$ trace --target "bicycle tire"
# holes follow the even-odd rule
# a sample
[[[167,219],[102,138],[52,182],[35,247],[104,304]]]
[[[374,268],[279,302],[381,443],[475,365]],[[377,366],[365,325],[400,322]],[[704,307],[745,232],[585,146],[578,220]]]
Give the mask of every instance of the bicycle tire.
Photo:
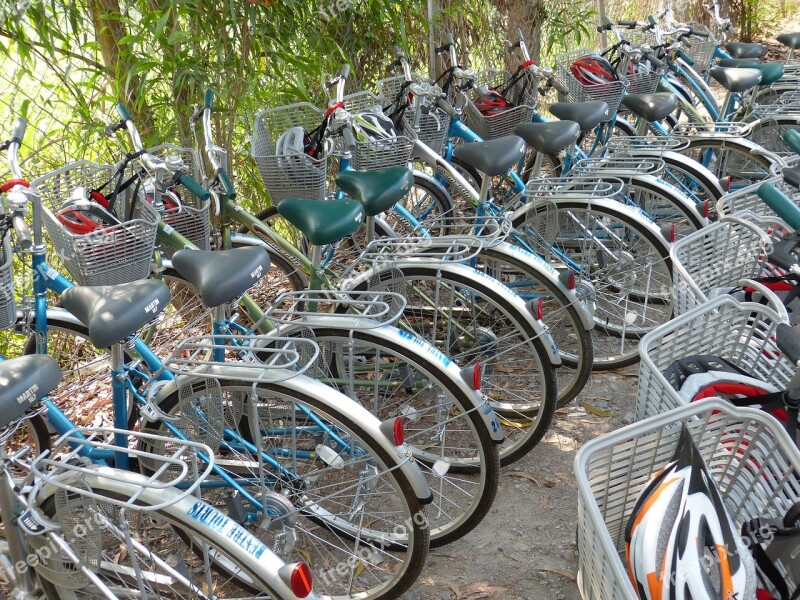
[[[493,505],[500,479],[499,451],[476,408],[475,393],[467,394],[457,380],[461,376],[457,368],[435,353],[401,341],[403,337],[385,327],[364,330],[344,328],[333,323],[325,325],[322,320],[313,324],[314,337],[326,356],[327,373],[320,369],[313,375],[354,399],[382,421],[396,417],[404,417],[406,434],[405,438],[417,463],[429,481],[434,497],[427,510],[432,548],[443,546],[463,537],[479,524]],[[294,335],[290,324],[281,328],[281,335]],[[384,385],[391,381],[398,382],[395,391]],[[448,464],[447,472],[437,472],[445,460]]]
[[[628,200],[633,202],[638,206],[658,225],[664,230],[674,231],[674,239],[679,239],[696,231],[706,225],[707,221],[699,211],[695,202],[684,195],[677,189],[650,175],[634,175],[629,178],[623,178],[626,184],[624,192]]]
[[[661,178],[662,180],[676,187],[686,195],[694,200],[699,206],[708,203],[709,219],[716,220],[716,202],[726,193],[719,180],[711,171],[695,161],[689,159],[685,156],[673,151],[667,151],[658,155],[666,163]]]
[[[788,115],[777,115],[759,119],[751,123],[751,131],[749,139],[769,151],[787,158],[795,156],[795,152],[784,142],[783,137],[786,131],[791,130],[797,131],[800,130],[800,117]]]
[[[429,530],[424,520],[416,516],[424,514],[411,484],[398,464],[400,455],[393,456],[349,415],[356,404],[342,406],[335,415],[321,396],[336,393],[322,384],[301,376],[297,381],[257,384],[259,432],[267,425],[274,408],[276,426],[264,436],[265,450],[277,462],[285,458],[293,476],[301,478],[302,482],[294,480],[278,470],[269,485],[292,503],[279,524],[297,535],[297,540],[282,558],[288,562],[303,561],[312,569],[316,591],[332,598],[361,598],[380,599],[397,598],[414,583],[422,569],[427,555]],[[161,398],[159,406],[163,412],[191,420],[199,418],[209,400],[208,389],[193,382],[182,407],[191,407],[192,415],[182,408],[180,399],[181,387]],[[351,471],[368,479],[370,487],[362,493],[375,492],[376,500],[362,499],[365,503],[380,504],[380,517],[372,520],[348,509],[344,493],[361,485],[339,481]],[[334,453],[342,462],[329,458],[320,448],[317,430],[296,424],[304,408],[317,418],[303,421],[318,429],[320,421],[335,429],[340,440],[346,439],[358,456]],[[219,462],[230,476],[260,479],[256,457],[230,445],[218,447],[223,459]],[[228,409],[235,403],[248,404],[254,387],[252,382],[219,380],[220,392]],[[255,518],[247,530],[275,551],[278,546],[278,530],[260,528],[261,508],[243,502],[241,507]],[[295,453],[295,460],[285,454],[293,452],[281,447],[279,436],[293,436],[294,443],[302,442],[315,450],[307,456]],[[380,546],[383,563],[367,566],[369,557],[356,554],[353,538],[375,551]],[[250,430],[249,411],[245,409],[236,423],[228,423],[231,412],[226,413],[226,424],[244,432]],[[389,580],[362,590],[364,579],[378,578],[377,574],[386,576]],[[225,490],[204,499],[212,505],[225,504]],[[143,423],[142,430],[164,433],[163,423]],[[378,573],[355,574],[361,564],[365,572],[374,565]],[[165,449],[144,445],[142,449],[159,454]],[[346,565],[345,573],[331,574],[340,565]],[[394,533],[394,527],[404,527],[401,533]],[[351,507],[359,506],[354,494]],[[206,433],[216,426],[206,423]],[[357,588],[344,593],[350,583]],[[324,497],[314,497],[318,488]],[[291,527],[287,525],[291,519],[297,519]],[[274,509],[287,505],[277,502]],[[368,524],[364,528],[357,526],[359,522]]]
[[[138,541],[147,540],[146,523],[155,519],[168,525],[174,534],[158,540],[159,550],[147,549],[157,555],[168,549],[172,558],[189,562],[205,546],[213,558],[211,565],[217,577],[230,576],[224,583],[215,578],[213,587],[206,585],[206,573],[187,568],[180,574],[186,577],[199,577],[199,582],[193,581],[198,590],[213,589],[214,597],[240,597],[244,593],[262,598],[280,597],[275,584],[264,578],[260,560],[233,541],[233,536],[227,537],[216,528],[191,515],[199,512],[197,498],[187,498],[174,505],[151,512],[146,519],[132,510],[125,521],[136,530]],[[71,507],[73,514],[65,515],[59,514],[57,492],[41,500],[40,507],[47,517],[83,527],[89,533],[77,537],[80,553],[98,552],[100,562],[92,561],[94,571],[112,590],[119,589],[120,598],[139,594],[138,581],[131,581],[130,556],[120,550],[119,540],[106,529],[102,531],[102,518],[119,518],[118,509],[111,503],[96,502],[94,507],[79,496],[61,497],[62,512]],[[140,569],[149,566],[142,583],[156,598],[183,598],[196,597],[191,588],[172,589],[173,594],[167,593],[170,583],[176,581],[150,557],[140,552],[135,555]],[[48,580],[51,571],[59,572],[61,566],[49,555],[47,568],[40,569],[42,579],[64,600],[99,597],[96,588],[79,573],[66,573],[70,580],[67,584]],[[131,480],[130,490],[125,494],[123,484],[110,484],[100,475],[93,477],[89,487],[94,492],[109,499],[126,501],[140,491],[134,484],[136,474],[126,473]],[[163,503],[164,498],[151,490],[146,490],[135,503],[144,507]],[[228,571],[220,570],[222,562],[227,565]],[[140,532],[137,524],[146,526]],[[121,472],[106,468],[106,472]],[[72,535],[66,526],[66,535]],[[56,559],[66,561],[63,555]]]
[[[669,255],[669,244],[661,235],[656,226],[635,209],[610,200],[602,201],[561,200],[541,203],[514,216],[515,231],[526,238],[529,245],[545,256],[560,260],[551,247],[577,265],[578,291],[594,299],[594,327],[592,334],[594,357],[593,370],[603,371],[631,365],[639,361],[638,342],[645,333],[669,320],[672,314],[672,265]]]
[[[574,297],[570,298],[551,278],[537,270],[534,260],[525,256],[528,251],[504,252],[498,247],[483,248],[477,260],[486,262],[476,267],[511,287],[524,298],[529,295],[543,299],[543,322],[554,339],[564,366],[556,370],[558,396],[557,407],[563,407],[576,398],[588,382],[594,359],[591,333],[583,326],[583,320],[575,303],[581,301]]]
[[[548,428],[555,410],[558,396],[554,371],[549,352],[542,335],[531,322],[532,317],[521,299],[509,289],[487,275],[462,265],[445,262],[438,264],[420,258],[397,262],[363,274],[348,285],[347,289],[368,289],[400,292],[408,301],[399,327],[405,328],[440,349],[444,345],[444,353],[460,366],[465,367],[480,363],[484,376],[484,391],[503,425],[506,438],[500,449],[501,465],[506,466],[526,455],[541,439]],[[447,315],[456,316],[455,320],[448,320]]]
[[[757,153],[758,147],[752,143],[731,137],[720,138],[706,137],[690,138],[688,147],[677,152],[695,160],[705,167],[721,180],[729,181],[728,189],[735,189],[756,183],[770,176],[770,171],[773,161],[767,156]]]

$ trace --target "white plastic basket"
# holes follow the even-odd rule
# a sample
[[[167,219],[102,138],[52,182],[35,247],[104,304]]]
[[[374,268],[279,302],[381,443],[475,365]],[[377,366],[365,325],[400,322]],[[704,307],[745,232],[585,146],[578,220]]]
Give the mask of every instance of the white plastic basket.
[[[755,278],[761,274],[769,251],[772,245],[770,237],[757,226],[737,217],[729,217],[724,220],[703,228],[675,242],[670,251],[673,263],[674,299],[675,314],[680,315],[707,302],[715,291],[737,286],[742,278]]]
[[[775,330],[782,318],[773,310],[758,303],[741,303],[729,296],[720,296],[654,329],[642,338],[639,347],[641,357],[636,412],[637,420],[663,413],[687,402],[669,384],[663,373],[674,361],[693,355],[714,355],[722,357],[757,379],[771,384],[780,389],[784,389],[796,371],[795,365],[782,355],[775,342]]]
[[[636,600],[638,596],[630,582],[624,563],[624,531],[629,517],[641,491],[653,475],[671,459],[681,430],[680,423],[685,422],[719,489],[729,514],[737,526],[754,517],[782,517],[786,510],[800,499],[800,454],[780,423],[759,409],[735,408],[721,400],[715,398],[697,402],[631,425],[588,442],[577,453],[574,469],[578,483],[578,585],[583,598],[595,600],[625,599]]]
[[[800,191],[784,182],[782,176],[779,175],[724,195],[717,203],[716,210],[720,218],[744,210],[749,210],[758,215],[773,217],[777,217],[776,213],[757,195],[758,188],[765,183],[771,183],[793,201],[796,205],[800,205]]]

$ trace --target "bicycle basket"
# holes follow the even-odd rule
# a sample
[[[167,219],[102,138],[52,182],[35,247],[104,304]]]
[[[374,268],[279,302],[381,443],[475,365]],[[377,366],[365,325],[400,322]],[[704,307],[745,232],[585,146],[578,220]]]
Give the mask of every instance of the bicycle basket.
[[[210,250],[209,203],[199,199],[180,183],[172,190],[180,196],[181,208],[173,208],[164,211],[161,216],[164,221],[202,250]],[[183,148],[170,144],[163,144],[147,150],[152,154],[161,158],[169,156],[180,156],[185,167],[184,172],[200,183],[203,177],[199,165],[199,156],[195,150],[188,148]],[[165,246],[162,251],[165,256],[172,256],[177,249]]]
[[[12,266],[13,254],[11,248],[10,238],[6,237],[0,245],[0,329],[4,329],[15,324],[16,320],[15,292]]]
[[[416,136],[412,128],[405,128],[402,132],[384,137],[375,137],[365,140],[357,140],[352,155],[352,167],[358,171],[366,171],[407,164],[410,158]],[[344,97],[346,109],[353,115],[363,111],[378,112],[388,103],[384,98],[367,91],[362,91]]]
[[[465,123],[479,136],[486,141],[513,134],[517,124],[530,122],[536,106],[535,92],[528,77],[524,74],[512,85],[512,74],[506,71],[487,69],[476,74],[476,83],[487,87],[491,90],[504,91],[503,97],[513,106],[504,110],[499,110],[490,115],[483,114],[476,103],[477,97],[466,103],[464,110]]]
[[[716,40],[707,27],[697,22],[693,22],[686,25],[696,31],[708,34],[708,38],[699,38],[693,36],[687,39],[691,47],[686,47],[683,51],[693,62],[693,68],[702,73],[708,71],[711,66],[717,44]]]
[[[578,483],[578,585],[583,598],[610,598],[636,600],[638,596],[631,584],[624,562],[626,525],[641,492],[653,475],[669,462],[678,442],[682,423],[686,423],[688,429],[722,495],[725,508],[736,526],[757,517],[781,517],[800,497],[800,455],[780,423],[764,412],[754,409],[738,409],[718,399],[707,399],[668,412],[618,430],[586,443],[578,452],[575,463],[575,473]]]
[[[611,114],[617,110],[629,81],[622,75],[619,80],[587,85],[580,83],[571,72],[570,67],[575,61],[583,57],[596,54],[595,51],[585,48],[580,48],[575,50],[561,54],[556,57],[556,68],[554,74],[555,78],[568,90],[565,100],[571,102],[596,101],[604,101],[608,104]]]
[[[717,222],[675,242],[671,250],[675,299],[674,304],[675,315],[680,315],[708,301],[715,291],[723,293],[738,284],[741,278],[756,278],[761,274],[772,241],[760,228],[742,219],[736,219]]]
[[[100,187],[114,175],[114,167],[80,160],[31,181],[31,185],[37,189],[42,201],[44,227],[49,235],[56,255],[74,281],[80,285],[111,285],[131,282],[149,276],[159,216],[154,208],[144,201],[133,202],[133,218],[117,225],[101,229],[89,234],[81,235],[68,232],[55,216],[63,201],[69,198],[75,188],[82,187],[88,190]],[[130,214],[131,194],[124,194],[118,200],[116,213],[125,215]]]
[[[646,334],[640,342],[639,350],[641,358],[636,416],[640,419],[659,414],[686,403],[686,401],[669,383],[662,373],[675,361],[693,355],[714,355],[725,359],[751,376],[772,385],[778,389],[784,389],[795,373],[796,366],[780,352],[775,341],[775,332],[780,319],[774,310],[758,303],[741,303],[726,294],[693,309]]]
[[[308,103],[298,103],[260,111],[256,117],[251,142],[251,153],[258,167],[265,185],[269,192],[272,204],[276,205],[285,198],[300,196],[306,198],[324,200],[325,195],[328,160],[327,154],[315,158],[305,154],[276,154],[276,145],[279,137],[293,127],[299,126],[309,133],[322,124],[325,113]]]

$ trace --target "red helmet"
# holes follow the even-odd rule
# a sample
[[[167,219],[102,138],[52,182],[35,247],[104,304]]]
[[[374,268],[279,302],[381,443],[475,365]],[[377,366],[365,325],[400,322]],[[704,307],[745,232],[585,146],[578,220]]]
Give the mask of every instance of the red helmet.
[[[486,95],[480,95],[476,97],[473,103],[480,113],[486,116],[492,116],[506,111],[514,107],[514,104],[510,102],[496,89],[490,89]]]
[[[87,200],[78,200],[66,204],[56,215],[59,222],[71,233],[81,235],[87,234],[119,224],[119,220],[109,211],[98,204]]]
[[[620,80],[615,70],[608,60],[601,56],[597,55],[588,55],[575,60],[570,66],[570,71],[577,81],[582,85],[595,85],[608,83]]]

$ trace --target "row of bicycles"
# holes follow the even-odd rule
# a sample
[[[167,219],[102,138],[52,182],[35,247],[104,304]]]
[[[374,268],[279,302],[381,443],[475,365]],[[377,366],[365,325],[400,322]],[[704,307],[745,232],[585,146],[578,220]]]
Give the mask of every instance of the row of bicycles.
[[[145,146],[130,112],[120,103],[107,131],[125,150],[113,166],[81,161],[26,179],[18,157],[27,124],[21,118],[3,146],[12,178],[0,187],[3,202],[0,317],[7,360],[0,362],[4,423],[0,449],[3,585],[18,594],[52,597],[153,597],[398,598],[414,584],[429,551],[467,535],[489,513],[502,468],[528,454],[545,435],[556,409],[577,398],[592,373],[642,362],[639,416],[671,430],[662,416],[677,403],[711,416],[685,419],[691,432],[725,418],[736,424],[714,430],[721,455],[694,472],[730,473],[720,497],[741,499],[743,512],[764,498],[762,483],[795,489],[784,431],[753,411],[685,401],[692,364],[673,362],[713,353],[710,372],[741,369],[754,379],[790,374],[760,389],[796,417],[787,388],[798,344],[790,334],[795,290],[792,226],[800,222],[784,197],[800,179],[790,167],[796,140],[791,66],[726,57],[724,20],[717,31],[673,23],[667,14],[662,21],[601,23],[620,40],[602,53],[585,49],[560,56],[553,70],[531,61],[523,36],[508,44],[507,70],[472,71],[461,64],[452,35],[437,49],[442,73],[436,81],[417,74],[399,48],[376,92],[348,90],[349,66],[330,81],[328,107],[304,103],[262,110],[253,123],[252,155],[271,197],[269,207],[251,213],[233,183],[230,153],[214,141],[215,94],[210,89],[189,119],[195,147]],[[659,433],[649,456],[636,442],[586,446],[593,470],[580,473],[581,588],[587,598],[631,594],[626,571],[616,555],[637,496],[673,438]],[[778,440],[777,446],[746,435],[741,413]],[[700,351],[727,335],[737,358],[765,361],[765,367],[735,363],[726,345]],[[730,43],[731,55],[764,54],[760,45]],[[710,80],[728,94],[720,108]],[[781,212],[771,217],[757,193]],[[554,90],[563,101],[539,105]]]

